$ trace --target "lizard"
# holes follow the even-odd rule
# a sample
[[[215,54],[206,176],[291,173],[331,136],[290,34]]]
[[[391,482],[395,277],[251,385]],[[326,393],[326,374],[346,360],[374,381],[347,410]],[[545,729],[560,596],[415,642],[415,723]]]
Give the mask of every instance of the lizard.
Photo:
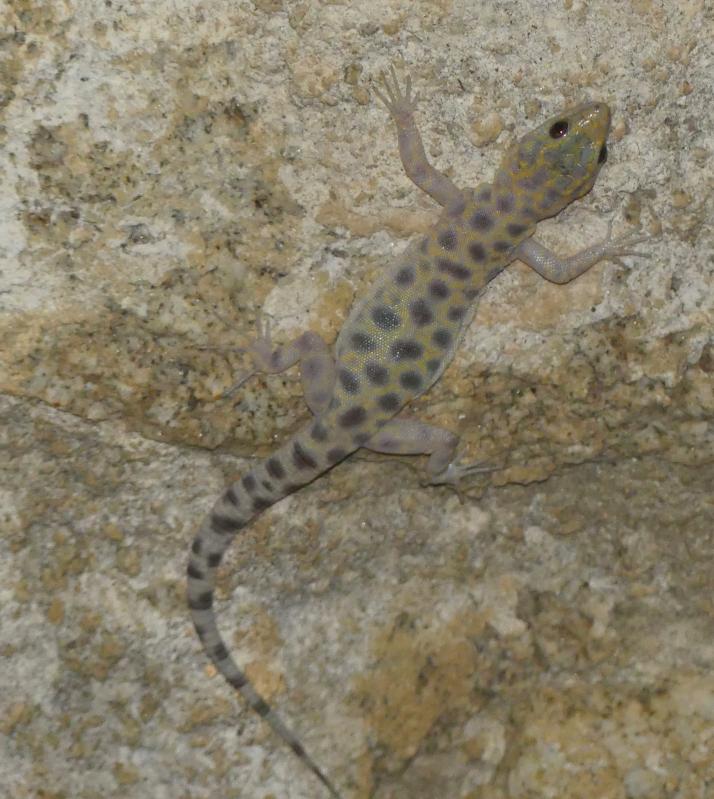
[[[473,317],[482,291],[509,264],[518,258],[548,280],[560,284],[571,281],[602,260],[642,254],[630,249],[645,237],[633,235],[612,239],[610,222],[606,238],[569,257],[560,257],[534,239],[537,222],[555,215],[591,189],[606,158],[611,112],[604,102],[589,102],[556,114],[508,148],[492,182],[463,190],[428,161],[415,119],[418,99],[407,75],[402,89],[393,66],[389,76],[382,74],[382,89],[373,90],[396,124],[401,162],[408,178],[442,207],[438,221],[385,269],[365,296],[354,305],[335,342],[334,353],[318,334],[308,330],[291,342],[274,349],[269,324],[256,320],[256,334],[246,348],[254,366],[237,385],[256,373],[276,374],[298,363],[310,420],[284,444],[224,490],[192,542],[187,571],[187,599],[196,632],[215,668],[314,774],[334,799],[342,795],[287,725],[256,690],[234,660],[218,630],[213,604],[216,571],[233,538],[271,505],[310,482],[362,447],[381,453],[429,455],[426,466],[430,484],[455,484],[481,466],[461,464],[456,458],[459,437],[455,433],[415,420],[396,417],[405,405],[429,389],[446,369]]]

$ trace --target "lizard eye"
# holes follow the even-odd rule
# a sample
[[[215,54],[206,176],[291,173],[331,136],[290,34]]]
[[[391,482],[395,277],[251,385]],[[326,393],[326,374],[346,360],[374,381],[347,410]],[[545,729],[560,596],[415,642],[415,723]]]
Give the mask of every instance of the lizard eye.
[[[603,145],[600,150],[598,158],[598,164],[602,164],[606,162],[607,158],[607,149],[606,145]]]
[[[559,120],[552,125],[549,130],[549,134],[552,138],[556,139],[564,137],[568,131],[568,122],[565,120]]]

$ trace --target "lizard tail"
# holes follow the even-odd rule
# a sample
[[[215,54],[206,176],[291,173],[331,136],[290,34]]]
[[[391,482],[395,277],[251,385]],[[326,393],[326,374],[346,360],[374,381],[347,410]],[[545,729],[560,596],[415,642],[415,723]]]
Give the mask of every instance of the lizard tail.
[[[187,596],[194,626],[208,656],[227,682],[237,689],[248,704],[274,731],[325,786],[333,799],[340,799],[340,794],[306,751],[295,734],[270,707],[255,689],[231,656],[218,629],[215,614],[212,608],[216,573],[224,554],[239,531],[247,526],[260,513],[293,491],[310,482],[333,465],[321,463],[310,447],[314,445],[309,436],[310,425],[298,433],[272,455],[225,490],[202,525],[192,544],[187,571]]]

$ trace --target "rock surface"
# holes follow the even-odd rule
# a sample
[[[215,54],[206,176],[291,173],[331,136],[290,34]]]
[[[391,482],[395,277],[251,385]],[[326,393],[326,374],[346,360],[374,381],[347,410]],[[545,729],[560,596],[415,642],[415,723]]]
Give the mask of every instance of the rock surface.
[[[641,226],[654,237],[627,269],[605,262],[566,287],[550,285],[518,262],[489,287],[453,365],[411,412],[462,434],[464,458],[490,461],[497,469],[468,488],[462,505],[450,491],[419,486],[418,462],[356,456],[266,513],[232,548],[218,582],[220,625],[255,684],[293,726],[348,799],[704,798],[714,782],[714,186],[713,19],[705,4],[568,2],[556,7],[530,3],[240,2],[85,4],[16,3],[4,13],[0,81],[0,434],[3,446],[0,581],[0,783],[9,799],[153,798],[306,799],[321,795],[312,778],[211,672],[185,613],[183,574],[191,535],[223,486],[306,419],[296,374],[251,380],[231,400],[222,397],[246,364],[237,348],[249,335],[261,307],[274,321],[276,339],[310,327],[332,340],[351,306],[391,256],[433,220],[435,209],[402,176],[390,121],[369,95],[370,80],[392,60],[413,74],[429,156],[465,187],[490,178],[507,143],[557,109],[586,98],[604,99],[615,108],[609,159],[592,194],[538,230],[540,239],[568,253],[601,237],[612,214],[619,233]]]

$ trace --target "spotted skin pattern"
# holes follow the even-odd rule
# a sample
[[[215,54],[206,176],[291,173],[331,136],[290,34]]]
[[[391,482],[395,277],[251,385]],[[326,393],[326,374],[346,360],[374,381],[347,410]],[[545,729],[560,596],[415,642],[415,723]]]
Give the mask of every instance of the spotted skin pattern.
[[[319,779],[333,799],[341,795],[305,750],[299,740],[253,688],[228,651],[219,632],[212,607],[216,571],[229,544],[260,513],[362,447],[378,452],[429,455],[427,467],[432,483],[456,483],[472,470],[455,462],[457,435],[413,420],[394,419],[403,406],[427,390],[445,370],[473,316],[480,293],[513,259],[520,258],[547,279],[560,283],[570,281],[599,261],[634,254],[630,247],[642,238],[608,239],[567,258],[560,258],[532,239],[537,222],[553,215],[590,190],[605,159],[610,112],[604,103],[589,103],[557,115],[523,137],[508,151],[492,183],[463,191],[428,162],[414,118],[416,104],[408,77],[402,92],[393,69],[376,93],[396,123],[401,160],[409,178],[444,208],[434,227],[386,270],[364,299],[355,306],[338,337],[334,357],[320,337],[310,331],[282,348],[273,348],[268,327],[258,322],[256,339],[247,347],[256,372],[278,373],[299,362],[302,382],[312,418],[293,438],[224,491],[193,541],[188,566],[188,602],[197,633],[215,667]]]

